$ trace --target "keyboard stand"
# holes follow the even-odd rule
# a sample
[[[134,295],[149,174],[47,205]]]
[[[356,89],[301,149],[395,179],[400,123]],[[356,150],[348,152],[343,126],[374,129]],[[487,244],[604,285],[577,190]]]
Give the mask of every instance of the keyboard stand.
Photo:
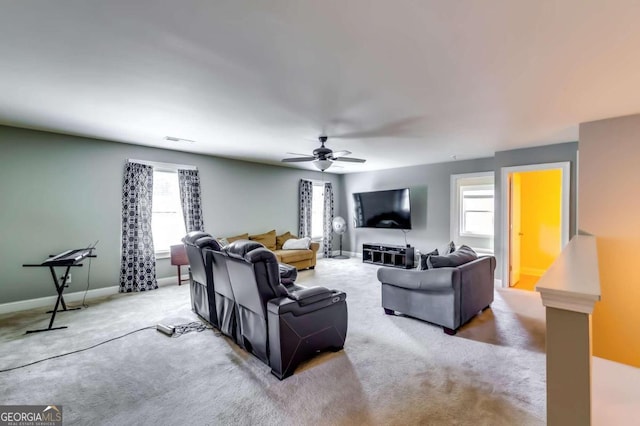
[[[82,263],[77,263],[62,265],[55,265],[43,263],[44,264],[23,264],[22,267],[48,267],[56,289],[57,297],[53,310],[46,312],[52,314],[47,328],[32,330],[28,330],[25,334],[62,329],[68,328],[67,326],[53,327],[54,322],[57,312],[62,311],[69,311],[82,309],[79,307],[69,308],[64,301],[63,294],[65,288],[68,287],[67,282],[69,272],[72,267],[83,267]],[[55,267],[64,267],[65,271],[61,283],[59,280],[55,271]],[[92,254],[84,257],[97,257]],[[61,304],[62,309],[58,309]]]

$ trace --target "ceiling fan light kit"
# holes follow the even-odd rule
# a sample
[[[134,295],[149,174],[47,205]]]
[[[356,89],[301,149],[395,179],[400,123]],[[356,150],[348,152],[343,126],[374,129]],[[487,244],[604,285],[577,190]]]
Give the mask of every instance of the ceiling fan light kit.
[[[325,144],[328,138],[327,136],[320,136],[319,139],[321,146],[313,151],[312,155],[309,156],[285,158],[280,161],[289,163],[298,162],[311,162],[317,168],[322,171],[326,170],[332,165],[334,161],[350,162],[355,163],[363,163],[367,160],[356,158],[345,157],[352,152],[345,150],[334,152],[329,148],[325,147]]]
[[[328,169],[332,165],[332,161],[327,159],[323,160],[319,159],[318,160],[314,160],[312,163],[315,167],[322,171],[324,171]]]

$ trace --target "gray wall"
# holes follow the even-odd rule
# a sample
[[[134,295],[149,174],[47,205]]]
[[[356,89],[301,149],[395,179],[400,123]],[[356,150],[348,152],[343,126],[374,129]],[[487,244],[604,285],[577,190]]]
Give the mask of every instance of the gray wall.
[[[67,249],[82,247],[99,239],[96,258],[91,265],[91,289],[118,285],[121,208],[121,189],[124,163],[130,158],[198,166],[201,177],[205,230],[216,236],[228,236],[246,232],[259,233],[270,230],[298,232],[298,183],[301,178],[322,179],[320,172],[300,170],[99,140],[0,126],[0,199],[2,203],[0,210],[0,303],[54,295],[55,291],[47,270],[43,268],[22,268],[22,263],[38,263],[48,256]],[[83,291],[87,283],[87,266],[73,270],[73,281],[67,292]],[[334,183],[335,211],[341,211],[341,176],[324,173],[324,178]],[[158,259],[158,278],[176,275],[176,269],[170,265],[169,259]]]
[[[497,152],[494,158],[461,161],[344,175],[344,180],[340,214],[346,219],[349,225],[345,246],[346,251],[361,252],[362,243],[373,242],[404,245],[404,236],[400,230],[353,228],[353,208],[352,193],[356,192],[411,187],[412,221],[413,228],[407,235],[407,242],[423,252],[444,246],[450,239],[450,175],[494,170],[495,176],[495,227],[494,250],[497,260],[496,279],[501,279],[503,251],[501,225],[501,169],[505,167],[569,161],[571,165],[570,222],[570,237],[576,234],[577,141],[531,148]]]
[[[496,279],[501,279],[502,273],[504,250],[502,239],[502,231],[501,190],[502,186],[501,177],[501,171],[503,167],[521,166],[533,164],[539,164],[569,161],[571,170],[570,189],[570,225],[569,230],[570,238],[576,234],[577,166],[577,159],[578,141],[559,144],[549,145],[538,147],[496,152],[495,157],[495,212],[494,221],[495,225],[494,250],[497,261],[496,274]]]
[[[494,158],[480,159],[450,162],[344,175],[344,197],[341,204],[344,208],[339,212],[347,221],[349,225],[346,249],[355,252],[361,252],[362,243],[371,242],[404,245],[404,236],[401,230],[360,228],[353,229],[353,204],[352,193],[359,192],[409,187],[411,191],[412,229],[407,235],[407,242],[424,252],[443,246],[450,241],[450,175],[455,174],[494,171]]]

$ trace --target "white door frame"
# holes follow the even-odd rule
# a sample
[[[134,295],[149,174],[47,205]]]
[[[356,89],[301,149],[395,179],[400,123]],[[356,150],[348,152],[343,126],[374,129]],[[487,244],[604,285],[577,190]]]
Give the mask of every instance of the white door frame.
[[[561,230],[561,245],[563,249],[569,241],[570,213],[570,162],[563,162],[535,164],[519,166],[505,167],[501,168],[501,214],[502,245],[503,249],[502,258],[502,272],[501,279],[503,288],[509,288],[509,254],[510,250],[509,231],[509,205],[508,201],[509,193],[509,174],[516,172],[539,171],[544,170],[561,169],[562,173]]]

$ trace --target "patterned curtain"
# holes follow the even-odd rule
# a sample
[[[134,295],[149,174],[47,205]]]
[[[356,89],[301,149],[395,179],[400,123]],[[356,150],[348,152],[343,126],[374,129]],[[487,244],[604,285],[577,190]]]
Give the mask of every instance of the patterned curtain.
[[[151,225],[152,217],[153,167],[137,163],[127,162],[125,166],[122,199],[122,240],[121,253],[120,292],[131,292],[158,289],[156,278],[156,264]]]
[[[178,172],[180,195],[185,224],[185,228],[187,233],[194,231],[204,231],[201,202],[200,180],[198,170],[187,170],[179,169]]]
[[[329,182],[324,183],[324,187],[323,232],[323,257],[331,257],[332,249],[332,241],[333,229],[332,224],[334,216],[334,200],[332,188],[332,184]]]
[[[299,238],[307,237],[311,237],[312,207],[312,181],[304,180],[300,180],[299,187]]]

